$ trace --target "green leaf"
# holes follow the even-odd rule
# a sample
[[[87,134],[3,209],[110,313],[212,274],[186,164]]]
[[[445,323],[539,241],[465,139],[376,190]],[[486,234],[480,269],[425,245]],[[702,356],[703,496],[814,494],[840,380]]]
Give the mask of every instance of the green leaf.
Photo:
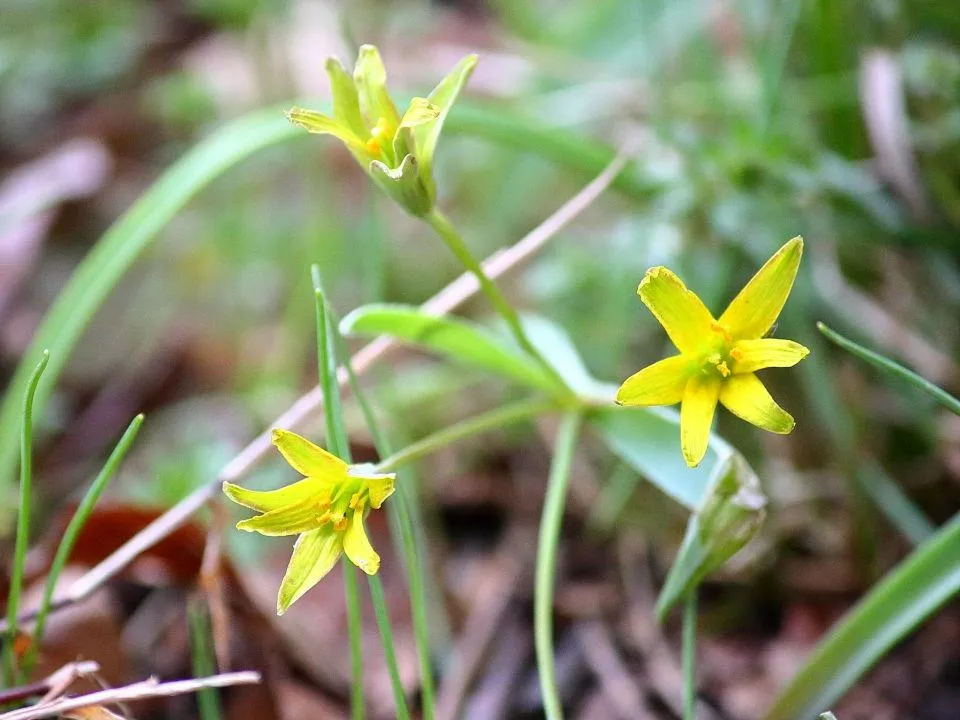
[[[817,322],[817,329],[830,340],[852,354],[888,373],[912,385],[928,395],[955,414],[960,415],[960,401],[956,398],[921,376],[878,353],[857,344],[834,331],[821,322]]]
[[[780,695],[766,715],[764,720],[803,720],[814,717],[839,698],[893,646],[899,642],[921,622],[960,592],[960,513],[897,566],[856,605],[847,614],[808,657],[806,663]]]
[[[584,397],[601,397],[612,402],[614,388],[593,378],[586,367],[576,347],[565,329],[545,317],[531,314],[524,314],[521,318],[521,324],[530,341],[568,386],[571,390]]]
[[[430,315],[413,306],[381,304],[359,307],[341,321],[341,332],[345,334],[384,335],[417,345],[445,357],[487,370],[535,388],[551,391],[556,389],[552,381],[535,361],[512,349],[505,340],[482,327],[464,320]]]
[[[679,414],[669,409],[657,408],[612,406],[594,411],[590,416],[590,422],[610,449],[625,462],[678,502],[694,512],[701,504],[716,468],[727,460],[735,451],[717,436],[712,434],[706,457],[696,468],[688,467],[682,456],[680,446]]]

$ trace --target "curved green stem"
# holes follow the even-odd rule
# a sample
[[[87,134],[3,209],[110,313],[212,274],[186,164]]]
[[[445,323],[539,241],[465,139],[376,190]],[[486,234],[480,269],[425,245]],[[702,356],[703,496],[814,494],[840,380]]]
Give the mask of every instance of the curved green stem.
[[[554,659],[552,612],[557,550],[573,456],[582,420],[582,414],[577,410],[564,415],[557,435],[540,525],[537,554],[534,601],[534,623],[535,645],[541,691],[547,720],[562,720],[563,714],[557,683]]]
[[[462,439],[513,423],[560,409],[562,405],[554,399],[537,399],[521,401],[480,414],[460,423],[445,428],[414,443],[386,458],[374,467],[378,473],[392,472],[398,468],[431,454]]]
[[[29,536],[31,508],[32,474],[32,420],[34,399],[40,379],[47,365],[50,355],[49,350],[44,350],[29,379],[23,398],[21,421],[21,464],[18,515],[13,564],[11,572],[7,611],[8,632],[4,648],[4,684],[10,688],[18,678],[17,661],[14,649],[22,581]]]
[[[481,263],[476,259],[451,221],[435,206],[424,218],[431,227],[454,254],[463,266],[477,278],[481,290],[491,303],[498,314],[503,318],[519,347],[538,362],[559,387],[567,388],[566,383],[552,366],[546,360],[528,338],[516,312],[494,281],[486,274]]]

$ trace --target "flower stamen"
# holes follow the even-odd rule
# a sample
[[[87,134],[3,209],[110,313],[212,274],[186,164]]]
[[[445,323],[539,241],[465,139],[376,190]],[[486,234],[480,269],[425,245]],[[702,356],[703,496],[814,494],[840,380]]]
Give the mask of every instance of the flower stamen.
[[[382,154],[383,150],[381,142],[389,137],[390,133],[389,123],[386,118],[380,117],[375,125],[371,130],[371,137],[366,143],[367,150],[373,155],[378,156]]]

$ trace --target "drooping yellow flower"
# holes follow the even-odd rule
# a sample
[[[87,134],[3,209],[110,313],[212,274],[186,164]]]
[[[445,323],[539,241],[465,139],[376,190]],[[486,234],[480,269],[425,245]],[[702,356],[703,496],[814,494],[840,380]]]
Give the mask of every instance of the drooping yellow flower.
[[[329,572],[342,554],[367,574],[376,574],[380,565],[380,558],[369,542],[363,524],[364,516],[368,508],[378,509],[394,490],[394,474],[373,474],[361,466],[352,466],[293,432],[275,428],[272,434],[274,444],[292,467],[306,477],[288,486],[272,491],[252,491],[228,482],[223,483],[223,491],[234,502],[262,513],[237,524],[238,529],[270,536],[299,535],[278,594],[277,612],[281,615],[299,598]]]
[[[436,87],[427,98],[414,98],[402,117],[387,90],[385,69],[377,48],[369,44],[360,48],[352,79],[339,60],[330,57],[325,67],[330,78],[333,107],[332,117],[313,111],[294,107],[286,114],[290,121],[312,133],[333,135],[342,141],[371,178],[404,209],[416,216],[426,215],[434,207],[436,192],[432,172],[433,156],[445,118],[477,63],[476,55],[466,56]]]
[[[765,337],[773,326],[792,288],[802,254],[803,238],[795,237],[780,248],[763,266],[716,320],[697,295],[690,291],[677,276],[665,267],[650,268],[638,287],[638,295],[662,325],[680,353],[644,368],[626,380],[619,389],[616,400],[621,405],[670,405],[681,402],[681,449],[687,464],[692,467],[698,465],[706,453],[712,421],[718,401],[737,416],[765,430],[782,434],[789,433],[794,427],[794,419],[774,401],[754,372],[765,368],[793,366],[809,354],[809,349],[793,341]]]

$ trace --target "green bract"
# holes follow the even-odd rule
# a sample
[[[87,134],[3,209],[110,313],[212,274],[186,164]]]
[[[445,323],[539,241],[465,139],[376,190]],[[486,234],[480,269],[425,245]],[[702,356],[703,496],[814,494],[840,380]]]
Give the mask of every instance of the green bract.
[[[402,207],[415,216],[424,216],[432,210],[436,199],[436,190],[432,174],[433,156],[445,118],[477,63],[477,56],[471,55],[463,58],[426,98],[415,97],[401,116],[386,89],[386,72],[377,48],[371,45],[363,45],[360,50],[352,79],[338,59],[330,58],[326,64],[333,100],[333,118],[314,111],[294,107],[286,114],[290,121],[312,133],[329,134],[339,138],[376,183]]]
[[[737,454],[731,454],[717,469],[701,508],[691,516],[684,540],[658,599],[656,610],[657,617],[662,622],[673,605],[690,592],[710,573],[722,566],[748,543],[757,532],[764,519],[767,499],[761,490],[757,476]]]

